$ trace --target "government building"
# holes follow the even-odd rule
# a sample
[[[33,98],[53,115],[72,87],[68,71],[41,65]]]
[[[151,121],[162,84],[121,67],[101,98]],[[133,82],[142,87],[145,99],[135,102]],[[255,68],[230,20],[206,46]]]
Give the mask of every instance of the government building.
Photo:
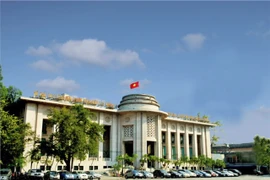
[[[207,116],[200,117],[196,117],[171,113],[160,110],[160,105],[155,97],[147,94],[132,94],[124,96],[118,105],[95,100],[91,100],[80,98],[73,98],[66,94],[58,95],[54,95],[35,92],[33,97],[21,97],[24,107],[23,113],[25,123],[29,123],[39,139],[48,138],[55,128],[49,123],[48,116],[48,110],[52,107],[65,107],[72,106],[76,103],[81,103],[87,109],[96,114],[96,118],[91,119],[104,126],[105,131],[103,135],[103,141],[99,145],[99,153],[95,155],[90,155],[82,162],[75,160],[73,164],[73,170],[105,170],[110,168],[117,163],[116,157],[123,154],[127,154],[131,156],[136,153],[139,156],[134,164],[135,168],[139,168],[140,164],[139,160],[146,154],[173,160],[179,159],[183,156],[189,157],[203,155],[211,158],[210,132],[209,128],[216,126],[209,121]],[[40,168],[44,170],[65,170],[65,163],[55,160],[45,162],[45,157],[42,157],[40,161],[32,163],[32,168]],[[31,161],[28,156],[27,163],[23,169],[26,171],[31,168]],[[28,144],[25,149],[25,156],[34,146]],[[154,165],[158,168],[159,164]]]

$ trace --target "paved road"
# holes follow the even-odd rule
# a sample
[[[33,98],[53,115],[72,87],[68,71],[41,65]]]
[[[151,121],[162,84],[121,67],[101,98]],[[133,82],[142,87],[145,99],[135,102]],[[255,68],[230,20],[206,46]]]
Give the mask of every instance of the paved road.
[[[211,178],[211,180],[266,180],[270,180],[270,175],[266,176],[262,176],[248,175],[241,175],[243,176],[235,177],[223,177]],[[117,177],[112,177],[104,176],[103,175],[102,180],[125,180],[125,178]],[[209,178],[182,178],[174,179],[176,178],[172,179],[170,177],[170,180],[179,180],[183,179],[188,180],[210,180]],[[153,179],[156,180],[165,180],[167,179],[162,179],[156,178],[158,179]],[[131,178],[130,180],[132,180]]]

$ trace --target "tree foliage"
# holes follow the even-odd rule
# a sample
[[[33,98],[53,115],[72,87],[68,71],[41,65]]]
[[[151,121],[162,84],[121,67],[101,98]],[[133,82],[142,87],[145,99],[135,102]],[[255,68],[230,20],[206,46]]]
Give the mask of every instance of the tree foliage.
[[[54,150],[55,151],[51,152],[54,156],[57,156],[66,163],[67,169],[70,172],[72,165],[74,159],[84,160],[88,154],[98,154],[98,146],[102,139],[102,135],[104,131],[103,126],[91,121],[91,117],[95,115],[81,105],[76,105],[69,108],[64,107],[60,109],[52,108],[48,116],[51,123],[55,125],[56,131],[51,134],[50,140],[52,145]]]
[[[3,166],[14,167],[16,166],[21,167],[24,163],[24,159],[23,154],[26,141],[29,141],[32,134],[31,128],[30,124],[25,124],[22,120],[5,109],[12,106],[12,104],[16,102],[21,94],[21,92],[16,88],[16,93],[11,85],[8,89],[5,87],[2,81],[3,79],[1,65],[0,68],[0,122],[1,142],[1,161]],[[16,96],[13,96],[15,92]],[[18,95],[17,92],[20,92]]]
[[[266,166],[270,167],[270,139],[265,138],[263,137],[258,136],[254,137],[254,144],[253,148],[255,153],[256,161],[257,164],[260,165],[268,165]]]

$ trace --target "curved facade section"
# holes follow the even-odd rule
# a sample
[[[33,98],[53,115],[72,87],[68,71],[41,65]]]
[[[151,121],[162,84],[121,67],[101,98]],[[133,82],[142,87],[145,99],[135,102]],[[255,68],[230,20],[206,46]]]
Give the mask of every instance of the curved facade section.
[[[160,106],[155,97],[150,95],[144,94],[131,94],[123,97],[119,105],[118,104],[119,111],[135,111],[133,110],[140,111],[140,110],[147,111],[159,111]]]

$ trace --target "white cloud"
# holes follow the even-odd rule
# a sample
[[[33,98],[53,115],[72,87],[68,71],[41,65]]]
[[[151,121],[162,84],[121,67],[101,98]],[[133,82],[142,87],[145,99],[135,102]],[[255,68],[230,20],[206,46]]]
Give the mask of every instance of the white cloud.
[[[43,90],[48,91],[56,91],[61,93],[65,93],[65,92],[69,93],[74,91],[75,90],[79,89],[80,86],[73,80],[66,80],[66,79],[62,77],[58,77],[54,79],[46,79],[42,80],[36,84],[37,87]]]
[[[57,72],[61,66],[61,64],[60,63],[56,63],[51,61],[41,60],[39,60],[31,64],[31,65],[34,69],[46,71],[51,72]]]
[[[38,48],[35,48],[31,46],[31,47],[28,48],[25,53],[29,55],[36,56],[45,56],[50,55],[52,54],[52,50],[43,46],[39,46]]]
[[[264,20],[266,21],[262,20],[260,21],[253,27],[255,28],[253,28],[246,33],[247,36],[254,36],[262,38],[266,38],[270,37],[270,19],[268,20]]]
[[[95,39],[85,39],[83,40],[70,40],[62,44],[58,44],[57,48],[58,50],[63,56],[73,60],[77,62],[81,62],[93,64],[101,66],[109,66],[114,67],[118,66],[122,67],[129,66],[133,64],[136,64],[142,67],[144,67],[144,63],[140,60],[139,55],[137,52],[130,50],[114,50],[108,47],[104,41],[100,41]]]
[[[199,33],[195,33],[197,34],[188,34],[183,37],[182,40],[188,48],[189,50],[193,50],[200,49],[203,45],[204,41],[205,43],[206,38],[203,34]]]

